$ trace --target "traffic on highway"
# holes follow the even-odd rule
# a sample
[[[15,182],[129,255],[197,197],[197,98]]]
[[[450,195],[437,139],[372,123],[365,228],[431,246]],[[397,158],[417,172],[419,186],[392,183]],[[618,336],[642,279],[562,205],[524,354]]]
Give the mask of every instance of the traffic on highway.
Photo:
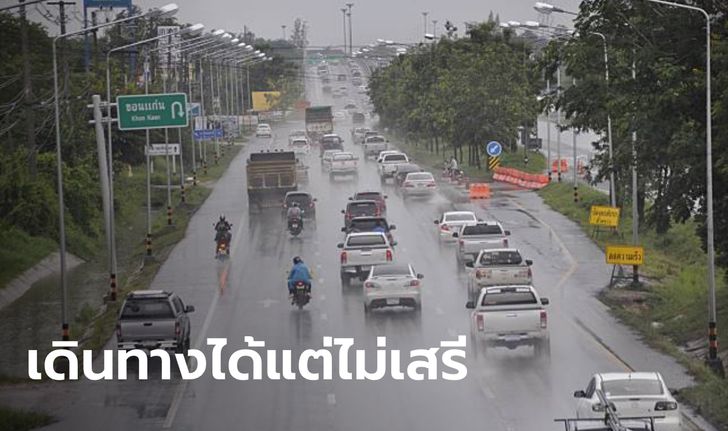
[[[582,186],[611,203],[602,217],[619,216],[614,175],[595,166],[612,151],[611,116],[608,137],[591,133],[587,120],[578,125],[590,139],[609,142],[610,147],[580,143],[577,125],[567,132],[556,97],[575,88],[562,85],[561,63],[554,68],[559,81],[538,96],[538,108],[507,106],[519,120],[507,125],[513,142],[477,135],[478,144],[447,147],[436,132],[445,122],[417,111],[389,119],[405,97],[444,111],[449,97],[464,106],[481,96],[456,94],[455,87],[484,78],[477,73],[392,94],[403,71],[416,74],[407,53],[435,56],[436,42],[458,53],[457,30],[449,20],[440,39],[429,31],[426,11],[423,41],[407,44],[384,39],[362,46],[308,46],[304,20],[277,44],[215,30],[202,34],[202,25],[170,28],[149,39],[180,47],[190,79],[169,75],[173,55],[156,59],[154,78],[149,78],[149,53],[141,59],[144,77],[112,90],[121,96],[112,104],[111,73],[107,73],[107,102],[93,94],[91,131],[97,143],[91,164],[99,170],[100,199],[93,211],[76,206],[85,196],[84,175],[61,166],[61,156],[73,157],[74,151],[60,149],[71,135],[56,133],[60,212],[60,275],[45,273],[6,304],[0,289],[0,345],[6,346],[0,389],[0,429],[88,430],[440,430],[454,427],[498,431],[562,430],[655,431],[714,430],[680,392],[695,385],[697,373],[625,324],[603,299],[605,287],[616,278],[629,279],[607,258],[603,241],[535,191],[569,176],[568,202],[579,202]],[[94,284],[108,283],[107,297],[95,302],[74,271],[70,288],[66,271],[66,241],[75,252],[85,247],[75,217],[98,217],[99,243],[104,267],[90,276]],[[469,28],[466,37],[507,43],[512,30],[553,28],[540,22],[497,22],[491,18],[480,30]],[[3,425],[4,404],[53,415],[33,426]],[[501,121],[492,110],[518,91],[514,88],[503,99],[483,101],[470,122]],[[142,141],[145,151],[120,163],[118,147]],[[488,76],[486,80],[526,79],[525,48],[522,63],[503,63],[503,69],[522,67],[509,78]],[[62,334],[49,343],[43,320],[61,320]],[[118,260],[134,260],[135,270],[116,263],[116,237],[127,249]],[[57,285],[42,277],[59,277],[61,300],[43,303]],[[148,11],[151,19],[170,17],[177,5]],[[568,159],[561,156],[561,132],[573,142]],[[125,230],[144,233],[144,244],[129,244]],[[163,76],[164,93],[149,94],[148,85]],[[545,3],[535,4],[540,14],[565,11]],[[452,58],[422,67],[461,67]],[[544,172],[534,172],[528,161],[543,160]],[[520,179],[507,175],[512,164],[523,170]],[[340,9],[351,32],[351,7]],[[62,114],[55,80],[56,124]],[[556,151],[549,135],[553,126],[558,134]],[[64,214],[74,220],[66,238]],[[561,30],[549,35],[557,39],[574,35]],[[708,356],[718,347],[712,331]],[[433,87],[443,100],[426,99]],[[63,202],[63,172],[70,196]],[[127,189],[114,198],[114,182]],[[629,266],[637,282],[640,262]],[[114,224],[119,217],[130,217],[128,224]],[[41,159],[43,176],[51,163]],[[174,93],[166,86],[174,76]],[[472,62],[473,71],[487,63]]]

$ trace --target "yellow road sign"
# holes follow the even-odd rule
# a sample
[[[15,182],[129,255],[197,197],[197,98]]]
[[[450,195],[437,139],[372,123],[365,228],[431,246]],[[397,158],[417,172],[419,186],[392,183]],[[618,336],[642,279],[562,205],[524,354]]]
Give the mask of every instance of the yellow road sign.
[[[496,156],[497,157],[489,156],[488,157],[488,164],[489,170],[493,171],[495,168],[499,167],[500,163],[500,157]]]
[[[619,223],[620,212],[620,208],[616,207],[594,205],[591,207],[589,219],[589,223],[592,225],[613,227],[617,227]]]
[[[644,261],[644,250],[642,246],[616,245],[607,245],[606,250],[606,260],[608,264],[617,265],[642,265]]]

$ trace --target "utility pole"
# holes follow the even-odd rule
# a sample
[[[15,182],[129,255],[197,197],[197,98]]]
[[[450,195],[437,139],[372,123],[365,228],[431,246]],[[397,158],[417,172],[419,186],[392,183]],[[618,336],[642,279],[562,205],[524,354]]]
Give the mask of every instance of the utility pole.
[[[424,39],[424,35],[427,34],[427,19],[428,13],[427,11],[423,11],[422,13],[423,17],[424,30],[423,37]]]
[[[20,25],[21,39],[21,48],[23,60],[23,99],[26,134],[26,143],[28,154],[29,171],[33,179],[37,174],[37,157],[35,135],[35,113],[33,108],[34,98],[32,87],[32,78],[29,49],[28,26],[28,22],[26,16],[26,6],[20,6],[20,11],[21,21]],[[21,4],[24,0],[20,0]]]
[[[343,20],[344,43],[343,47],[343,51],[346,56],[347,50],[347,42],[346,21],[346,13],[347,9],[345,8],[341,8]]]
[[[283,40],[286,40],[286,25],[281,25],[282,30]]]
[[[557,135],[557,181],[561,182],[562,176],[560,151],[561,141],[561,112],[559,108],[557,111],[557,123],[556,127]],[[557,68],[557,98],[560,99],[561,91],[561,74],[560,61]]]
[[[353,55],[353,48],[352,27],[352,23],[351,18],[353,3],[345,3],[348,8],[348,13],[347,15],[349,19],[349,55]]]
[[[436,40],[436,31],[438,20],[432,20],[433,26],[433,40]]]
[[[633,245],[637,246],[639,243],[639,223],[638,200],[637,156],[636,147],[637,134],[636,129],[636,125],[633,118],[632,145],[632,232],[632,239]],[[639,282],[639,265],[633,265],[633,284],[637,285]],[[636,80],[636,67],[635,56],[636,54],[633,48],[632,76],[633,80]]]

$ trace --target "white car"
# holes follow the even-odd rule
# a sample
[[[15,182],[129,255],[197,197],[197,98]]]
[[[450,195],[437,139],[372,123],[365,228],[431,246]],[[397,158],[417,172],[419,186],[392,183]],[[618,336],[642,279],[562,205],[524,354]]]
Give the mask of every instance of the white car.
[[[453,233],[457,231],[463,225],[476,223],[478,220],[475,214],[470,211],[452,211],[448,212],[444,212],[440,219],[433,221],[438,227],[438,235],[440,240],[453,242],[457,240],[453,237]]]
[[[334,155],[339,153],[342,151],[337,149],[335,150],[325,150],[322,156],[322,169],[325,171],[330,169],[331,168],[331,164]]]
[[[256,137],[272,137],[272,131],[271,126],[265,123],[261,123],[257,125],[256,133]]]
[[[290,148],[298,155],[308,155],[310,151],[310,145],[307,138],[294,138],[290,144]]]
[[[656,372],[615,372],[611,373],[600,373],[593,375],[585,390],[579,390],[573,393],[577,400],[576,413],[577,418],[587,419],[594,418],[604,418],[605,412],[604,406],[601,402],[597,391],[601,391],[607,401],[615,407],[620,417],[643,417],[658,416],[663,418],[655,420],[655,431],[677,431],[681,429],[681,416],[678,403],[672,396],[661,375]],[[627,421],[630,425],[634,421]]]
[[[401,188],[400,187],[403,197],[418,196],[428,197],[433,195],[437,189],[437,187],[434,176],[428,172],[411,172],[406,176]]]
[[[379,153],[377,157],[377,162],[380,163],[381,163],[384,156],[390,154],[399,154],[402,152],[398,150],[385,150],[380,152]]]
[[[395,306],[402,306],[411,307],[419,311],[421,307],[421,292],[423,275],[416,273],[411,264],[400,264],[391,263],[373,266],[363,286],[365,313],[375,308],[379,308]]]
[[[296,130],[289,134],[289,145],[293,143],[294,140],[304,138],[302,139],[307,139],[307,135],[306,131],[302,130]]]

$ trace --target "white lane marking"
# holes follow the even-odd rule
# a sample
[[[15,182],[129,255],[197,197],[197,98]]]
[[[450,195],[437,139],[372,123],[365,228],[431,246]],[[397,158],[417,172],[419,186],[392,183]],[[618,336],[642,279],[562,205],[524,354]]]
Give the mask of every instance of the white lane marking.
[[[327,400],[328,404],[333,405],[337,404],[336,403],[336,398],[334,393],[330,393],[328,394],[327,395]]]
[[[262,304],[264,308],[269,308],[271,305],[279,302],[278,300],[266,298],[266,299],[257,302],[262,303]]]
[[[318,269],[322,268],[322,265],[321,264],[317,264],[314,266]]]
[[[178,385],[175,391],[174,397],[169,409],[162,428],[167,429],[171,428],[176,415],[187,387],[189,381],[185,380]],[[202,327],[194,344],[194,349],[199,350],[206,339],[206,334],[208,330],[219,300],[220,296],[216,290],[209,307]],[[234,237],[232,246],[230,250],[231,257],[236,254],[240,240],[243,223],[238,223],[238,228]],[[228,260],[228,266],[230,261]]]
[[[438,315],[444,315],[444,312],[439,306],[435,308],[435,313]]]
[[[326,297],[325,295],[322,295],[319,297],[320,301],[325,301]]]
[[[320,317],[322,321],[323,320],[328,320],[328,317],[326,313],[321,313]]]
[[[320,254],[321,253],[317,251],[313,254],[316,256],[319,256]]]
[[[324,278],[319,278],[318,281],[319,283],[323,284],[324,282]]]

